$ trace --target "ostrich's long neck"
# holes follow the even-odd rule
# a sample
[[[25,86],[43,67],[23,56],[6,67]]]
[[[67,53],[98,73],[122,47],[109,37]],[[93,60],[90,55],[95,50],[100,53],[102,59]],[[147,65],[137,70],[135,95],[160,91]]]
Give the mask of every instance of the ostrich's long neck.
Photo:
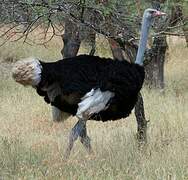
[[[151,22],[149,21],[151,21],[149,17],[148,19],[147,16],[146,11],[143,16],[142,23],[141,32],[141,36],[140,38],[138,50],[135,63],[141,65],[142,67],[144,58],[144,53],[146,48],[148,36],[150,25]]]

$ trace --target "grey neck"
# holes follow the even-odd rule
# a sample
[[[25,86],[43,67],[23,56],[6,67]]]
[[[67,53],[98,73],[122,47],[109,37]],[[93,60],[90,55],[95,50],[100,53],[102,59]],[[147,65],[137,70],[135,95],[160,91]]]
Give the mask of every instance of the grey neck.
[[[148,36],[149,32],[149,28],[151,23],[151,17],[148,16],[148,12],[146,11],[145,11],[143,16],[142,23],[141,32],[141,36],[140,38],[138,50],[135,63],[140,65],[143,66],[144,56],[145,51],[147,43]]]

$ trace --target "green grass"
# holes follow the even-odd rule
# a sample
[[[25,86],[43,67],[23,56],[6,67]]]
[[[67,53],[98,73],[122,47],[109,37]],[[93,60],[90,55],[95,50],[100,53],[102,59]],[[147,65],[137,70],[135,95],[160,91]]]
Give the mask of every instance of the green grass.
[[[144,97],[146,116],[150,121],[148,125],[148,144],[140,150],[135,137],[137,128],[134,113],[130,117],[114,122],[109,122],[105,123],[90,121],[88,123],[88,133],[92,140],[94,154],[89,157],[79,141],[77,141],[72,151],[70,159],[66,162],[63,160],[63,156],[67,142],[69,132],[71,128],[76,122],[76,118],[71,117],[63,123],[53,123],[51,120],[51,108],[44,102],[42,98],[38,97],[32,88],[25,88],[15,83],[10,77],[6,78],[0,77],[0,175],[0,179],[71,179],[79,179],[83,180],[88,179],[137,180],[150,180],[163,179],[167,180],[176,179],[188,179],[188,96],[188,83],[187,62],[188,52],[182,40],[177,40],[171,44],[169,51],[168,60],[165,66],[165,71],[166,87],[164,91],[150,90],[143,88],[142,93]],[[6,58],[12,47],[12,53],[19,58],[31,55],[39,56],[48,60],[60,57],[58,53],[62,46],[57,46],[53,43],[49,45],[51,51],[46,51],[41,47],[28,47],[24,45],[15,44],[7,45],[7,49],[3,53],[2,59]],[[106,56],[107,49],[103,52],[98,46],[100,55]],[[83,46],[81,51],[87,51]],[[28,53],[24,49],[31,49]]]

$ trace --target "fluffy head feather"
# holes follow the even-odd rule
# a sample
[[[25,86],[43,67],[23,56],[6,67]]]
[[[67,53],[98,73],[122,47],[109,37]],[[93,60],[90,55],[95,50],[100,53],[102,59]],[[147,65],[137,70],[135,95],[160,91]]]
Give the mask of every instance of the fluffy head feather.
[[[24,59],[17,62],[15,64],[12,69],[12,76],[15,81],[25,86],[28,85],[34,86],[38,85],[41,80],[41,75],[42,67],[38,59],[36,58],[31,57],[31,58]]]

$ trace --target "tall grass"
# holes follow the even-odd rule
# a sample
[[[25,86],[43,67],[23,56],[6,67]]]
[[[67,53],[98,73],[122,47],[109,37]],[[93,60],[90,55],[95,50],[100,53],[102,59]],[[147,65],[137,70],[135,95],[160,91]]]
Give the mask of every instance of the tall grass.
[[[51,120],[51,109],[41,98],[37,96],[34,90],[30,88],[25,88],[15,83],[10,77],[6,79],[0,76],[0,175],[0,179],[100,179],[116,179],[149,180],[164,179],[168,180],[175,179],[188,179],[188,95],[188,74],[187,70],[188,56],[188,52],[182,40],[179,39],[170,43],[168,60],[165,66],[165,75],[166,87],[164,91],[150,90],[143,88],[142,92],[144,97],[146,116],[150,122],[148,125],[148,144],[140,150],[138,147],[135,136],[137,127],[134,114],[126,119],[122,119],[118,121],[105,123],[90,121],[88,123],[88,133],[92,140],[94,154],[89,157],[81,144],[77,141],[71,154],[69,161],[65,162],[63,158],[64,151],[66,146],[69,132],[71,128],[76,122],[76,118],[71,117],[63,123],[53,123]],[[30,55],[34,55],[48,60],[59,58],[61,46],[57,40],[53,41],[48,50],[44,50],[43,47],[32,47],[18,44],[7,44],[5,51],[0,50],[2,59],[6,58],[9,52],[12,53],[19,58]],[[100,55],[103,55],[102,48],[98,47]],[[87,50],[83,47],[82,52]],[[106,57],[107,50],[104,53]]]

